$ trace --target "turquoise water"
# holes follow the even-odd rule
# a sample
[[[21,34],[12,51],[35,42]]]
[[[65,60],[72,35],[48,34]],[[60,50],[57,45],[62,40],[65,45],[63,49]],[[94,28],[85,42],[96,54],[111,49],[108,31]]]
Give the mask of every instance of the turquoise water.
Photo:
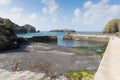
[[[35,33],[21,34],[17,34],[17,36],[25,36],[23,37],[30,36],[50,36],[48,35],[57,36],[58,37],[57,44],[58,46],[62,46],[73,47],[82,46],[87,46],[87,47],[91,46],[89,47],[94,46],[102,46],[106,44],[107,43],[95,42],[85,41],[81,41],[67,40],[63,40],[62,38],[65,33],[63,32],[53,32],[41,31],[43,32]],[[86,34],[100,34],[98,32],[94,33],[93,32],[89,32],[85,33],[86,32],[79,32],[79,33],[83,34],[81,33]]]

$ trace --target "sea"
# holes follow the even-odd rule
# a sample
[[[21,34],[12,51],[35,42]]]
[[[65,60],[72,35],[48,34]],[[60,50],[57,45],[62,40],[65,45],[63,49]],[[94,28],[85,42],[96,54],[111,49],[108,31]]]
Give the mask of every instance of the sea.
[[[64,32],[52,32],[46,31],[42,31],[40,32],[33,33],[21,34],[17,34],[18,37],[24,37],[37,36],[57,36],[58,40],[57,41],[57,45],[59,46],[72,47],[85,46],[89,47],[96,46],[102,46],[106,44],[107,43],[100,42],[96,42],[86,41],[82,41],[68,40],[64,40],[62,39],[64,34],[67,34]],[[76,32],[74,33],[87,34],[100,34],[100,32]]]

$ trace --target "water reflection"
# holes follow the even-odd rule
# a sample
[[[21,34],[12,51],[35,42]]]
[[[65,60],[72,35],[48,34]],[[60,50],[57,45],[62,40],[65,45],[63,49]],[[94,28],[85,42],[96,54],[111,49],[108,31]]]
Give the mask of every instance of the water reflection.
[[[70,40],[63,40],[62,38],[65,33],[63,32],[59,32],[57,33],[58,39],[58,44],[57,42],[58,46],[64,46],[71,47],[84,46],[90,47],[93,46],[103,46],[107,44],[106,42],[98,42],[88,41],[80,40],[82,41]]]

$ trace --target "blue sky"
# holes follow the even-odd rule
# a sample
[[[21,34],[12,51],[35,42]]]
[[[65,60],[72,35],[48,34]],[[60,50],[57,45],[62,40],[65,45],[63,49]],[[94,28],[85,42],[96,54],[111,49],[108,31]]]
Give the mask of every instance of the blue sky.
[[[111,19],[116,18],[120,18],[120,0],[0,0],[0,17],[12,19],[11,20],[19,25],[30,24],[36,27],[38,31],[39,30],[44,31],[48,31],[52,29],[73,29],[77,31],[102,31],[106,23]]]

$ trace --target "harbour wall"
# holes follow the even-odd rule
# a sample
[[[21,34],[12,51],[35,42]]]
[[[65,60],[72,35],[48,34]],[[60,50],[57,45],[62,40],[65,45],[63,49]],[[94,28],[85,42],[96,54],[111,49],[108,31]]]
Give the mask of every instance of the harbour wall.
[[[74,40],[79,40],[77,41],[82,40],[95,41],[104,42],[108,42],[110,37],[113,35],[109,35],[97,34],[65,34],[63,37],[64,40],[71,40],[69,39]]]
[[[34,37],[30,36],[26,36],[28,37],[18,37],[18,39],[20,43],[29,42],[44,42],[42,43],[50,42],[54,42],[52,41],[57,42],[57,36],[32,36]]]

